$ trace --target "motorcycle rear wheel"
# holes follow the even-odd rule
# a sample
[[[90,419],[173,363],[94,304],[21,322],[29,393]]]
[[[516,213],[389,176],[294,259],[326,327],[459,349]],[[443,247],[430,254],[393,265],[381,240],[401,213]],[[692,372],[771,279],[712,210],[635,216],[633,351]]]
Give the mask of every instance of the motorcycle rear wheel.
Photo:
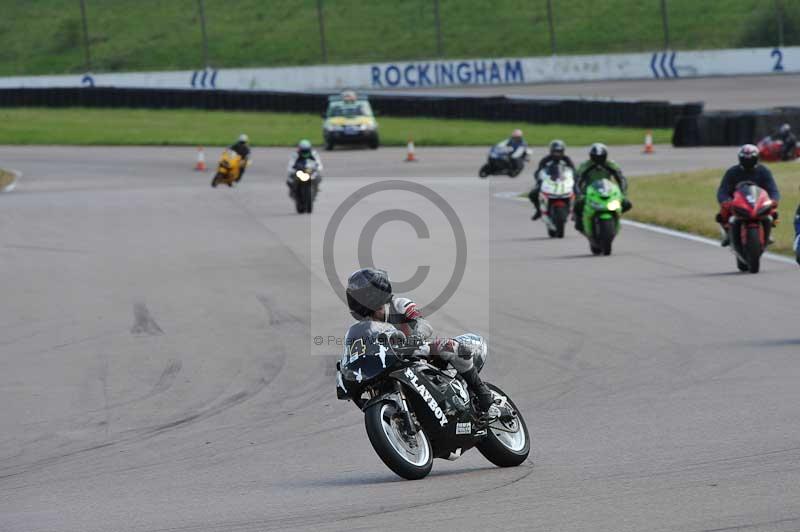
[[[479,451],[487,460],[500,467],[513,467],[522,464],[528,457],[530,450],[530,439],[528,429],[523,417],[514,403],[502,390],[491,384],[485,383],[494,393],[505,397],[516,413],[514,420],[504,421],[497,420],[487,427],[487,435],[476,446]]]
[[[490,167],[488,163],[483,165],[480,169],[478,174],[480,178],[486,178],[490,173]]]
[[[391,402],[380,402],[369,407],[365,412],[365,423],[366,431],[373,448],[385,465],[400,477],[410,480],[415,480],[423,478],[429,474],[432,468],[433,456],[432,447],[424,431],[420,428],[413,437],[405,434],[398,408]],[[412,447],[410,443],[412,438],[416,445]]]
[[[747,241],[743,247],[744,249],[744,254],[747,259],[749,270],[749,272],[754,274],[759,272],[760,268],[760,259],[763,252],[759,227],[749,227],[746,234]]]

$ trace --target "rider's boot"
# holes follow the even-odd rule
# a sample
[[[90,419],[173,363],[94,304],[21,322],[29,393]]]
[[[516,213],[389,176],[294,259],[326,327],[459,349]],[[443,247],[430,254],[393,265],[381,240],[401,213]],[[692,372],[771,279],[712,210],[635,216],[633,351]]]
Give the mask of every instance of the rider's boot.
[[[540,219],[542,215],[541,211],[539,197],[537,192],[535,188],[529,197],[533,204],[535,209],[535,212],[531,219],[535,221],[536,220]]]
[[[583,203],[576,202],[573,212],[575,230],[578,232],[583,233]]]
[[[722,239],[720,243],[721,247],[726,247],[730,245],[730,236],[728,231],[727,228],[722,225],[721,226]]]
[[[800,265],[800,233],[796,238],[794,243],[794,247],[796,254],[796,259],[799,265]]]
[[[479,418],[484,419],[493,419],[499,417],[500,411],[494,403],[493,395],[491,391],[481,379],[476,368],[472,368],[461,374],[470,389],[476,397],[478,401],[478,406],[480,410],[479,414]]]

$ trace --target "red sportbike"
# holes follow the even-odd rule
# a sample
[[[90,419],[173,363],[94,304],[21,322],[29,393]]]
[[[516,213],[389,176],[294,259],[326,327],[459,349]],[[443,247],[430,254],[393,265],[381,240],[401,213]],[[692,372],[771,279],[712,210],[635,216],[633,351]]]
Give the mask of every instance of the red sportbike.
[[[770,199],[766,191],[751,182],[742,182],[736,188],[731,205],[731,213],[728,230],[732,250],[736,256],[737,266],[740,271],[753,273],[757,273],[760,268],[760,259],[768,244],[770,233],[777,215],[777,203]]]
[[[784,141],[767,136],[758,142],[759,158],[763,161],[773,162],[782,160],[781,155],[783,147],[783,142]],[[800,157],[800,145],[795,150],[796,152],[793,159]]]

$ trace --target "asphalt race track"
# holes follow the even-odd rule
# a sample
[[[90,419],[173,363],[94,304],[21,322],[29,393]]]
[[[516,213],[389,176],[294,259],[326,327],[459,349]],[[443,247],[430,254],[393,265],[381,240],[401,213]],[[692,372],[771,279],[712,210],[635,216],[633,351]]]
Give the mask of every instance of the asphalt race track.
[[[792,74],[781,75],[672,79],[670,80],[634,80],[537,84],[506,86],[485,86],[450,88],[418,89],[406,91],[420,93],[444,93],[478,95],[509,95],[562,98],[576,97],[581,98],[608,98],[622,100],[664,100],[678,102],[705,101],[705,110],[747,110],[800,105],[800,75]]]
[[[192,148],[132,148],[0,147],[0,162],[25,173],[14,192],[0,196],[0,530],[7,532],[75,531],[82,532],[331,530],[758,531],[800,530],[800,334],[797,323],[800,288],[797,265],[766,260],[759,275],[739,274],[729,251],[625,226],[610,258],[590,257],[587,243],[570,228],[565,240],[548,240],[543,224],[530,222],[530,206],[497,195],[527,188],[531,177],[477,179],[486,149],[418,149],[418,163],[402,163],[402,149],[323,153],[328,171],[313,215],[295,215],[283,183],[287,150],[255,150],[253,166],[237,189],[210,189],[211,174],[192,172]],[[430,478],[415,482],[401,481],[381,463],[368,442],[360,413],[351,403],[336,401],[332,367],[339,348],[313,345],[313,336],[343,333],[351,318],[327,283],[319,236],[342,201],[365,184],[409,177],[433,189],[441,187],[471,237],[466,276],[455,297],[430,319],[445,335],[472,329],[489,337],[490,358],[483,376],[509,392],[527,419],[533,439],[531,459],[522,467],[500,470],[473,450],[456,462],[436,461]],[[398,278],[409,277],[418,264],[430,264],[432,275],[452,272],[452,246],[437,243],[439,226],[432,226],[430,243],[396,221],[376,233],[374,256]],[[634,147],[612,150],[629,173],[722,166],[735,158],[734,148],[675,150],[659,146],[651,159]],[[350,249],[360,218],[375,209],[404,207],[399,194],[366,198],[337,236],[342,249]],[[353,260],[337,248],[336,263],[342,277]],[[430,293],[414,293],[423,304]]]

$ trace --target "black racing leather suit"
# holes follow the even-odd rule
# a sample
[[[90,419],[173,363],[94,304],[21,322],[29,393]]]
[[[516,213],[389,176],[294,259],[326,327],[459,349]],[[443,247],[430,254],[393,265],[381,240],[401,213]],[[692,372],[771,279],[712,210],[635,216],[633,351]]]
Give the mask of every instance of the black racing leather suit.
[[[797,140],[794,134],[790,131],[786,131],[784,134],[779,132],[772,138],[780,139],[783,143],[781,154],[781,159],[785,161],[794,159],[797,146]]]
[[[244,174],[247,167],[247,161],[249,160],[250,150],[249,146],[243,142],[239,141],[229,147],[229,149],[233,151],[239,155],[242,159],[242,163],[240,166],[240,171],[239,177],[240,181]]]

